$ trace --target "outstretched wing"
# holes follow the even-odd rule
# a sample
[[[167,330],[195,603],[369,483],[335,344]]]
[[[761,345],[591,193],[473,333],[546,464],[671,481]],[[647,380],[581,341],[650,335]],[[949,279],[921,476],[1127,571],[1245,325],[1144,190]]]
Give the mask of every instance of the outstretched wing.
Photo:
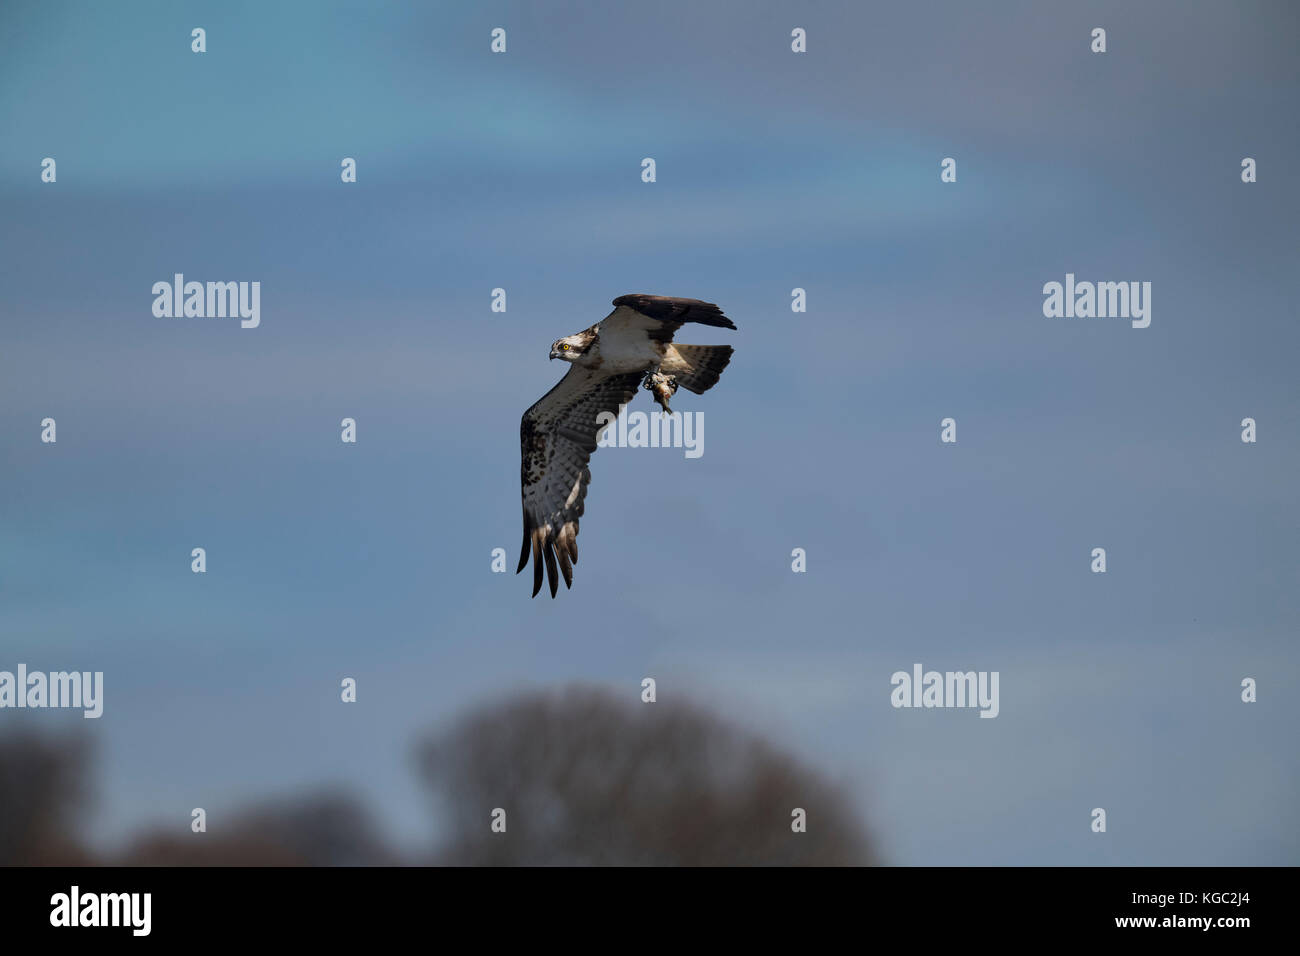
[[[572,584],[572,564],[576,564],[578,522],[591,476],[587,465],[602,429],[596,418],[602,411],[614,414],[635,395],[643,374],[607,375],[575,365],[562,380],[523,415],[520,428],[523,523],[523,543],[517,574],[527,565],[530,549],[534,563],[533,597],[541,590],[544,562],[553,599],[558,591],[557,559],[567,587]]]
[[[614,310],[599,326],[603,352],[618,349],[614,341],[629,337],[644,337],[663,344],[671,342],[674,334],[684,324],[689,322],[736,330],[735,324],[714,304],[695,299],[638,294],[627,294],[613,300]]]

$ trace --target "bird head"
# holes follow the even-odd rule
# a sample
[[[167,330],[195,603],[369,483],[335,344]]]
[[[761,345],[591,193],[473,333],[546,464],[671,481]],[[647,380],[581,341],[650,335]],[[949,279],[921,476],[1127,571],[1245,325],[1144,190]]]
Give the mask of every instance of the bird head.
[[[550,360],[557,358],[573,362],[586,351],[588,343],[583,340],[581,334],[560,339],[552,344],[550,352]]]

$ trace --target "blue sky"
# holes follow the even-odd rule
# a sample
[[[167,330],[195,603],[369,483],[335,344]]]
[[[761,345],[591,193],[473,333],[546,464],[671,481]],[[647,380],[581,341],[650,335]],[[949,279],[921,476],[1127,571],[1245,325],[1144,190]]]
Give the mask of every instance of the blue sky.
[[[658,678],[661,707],[683,693],[773,737],[851,789],[889,859],[901,863],[1293,864],[1298,862],[1296,699],[1298,388],[1294,284],[1300,190],[1286,164],[1297,151],[1297,11],[1280,4],[897,5],[671,3],[649,5],[5,4],[0,27],[0,666],[105,671],[105,717],[95,722],[32,714],[42,725],[93,724],[102,801],[88,835],[109,846],[137,827],[321,782],[353,785],[405,841],[433,834],[409,764],[411,735],[512,688],[590,681],[635,694],[644,675]],[[490,572],[490,550],[519,546],[517,418],[561,373],[545,356],[552,340],[592,324],[626,291],[695,296],[720,303],[739,331],[684,330],[679,339],[738,349],[718,388],[673,404],[706,415],[705,454],[606,448],[595,455],[574,591],[530,602],[526,580]],[[1001,671],[1001,715],[892,709],[888,676],[919,661],[929,669]],[[173,275],[262,282],[262,325],[153,317],[150,288]],[[1153,324],[1043,318],[1041,287],[1065,277],[1152,282]],[[337,703],[340,676],[358,677],[359,703]],[[1243,676],[1260,679],[1259,703],[1238,701]],[[808,29],[809,53],[789,52],[791,27]],[[358,183],[339,183],[341,157],[358,159]],[[1241,157],[1258,159],[1259,183],[1240,183]],[[1108,29],[1108,53],[1088,52],[1092,27]],[[1108,549],[1107,575],[1087,571],[1095,546]],[[487,50],[494,26],[509,31],[505,56]],[[1097,805],[1110,815],[1104,838],[1086,826]],[[337,438],[344,415],[360,426],[355,447]],[[38,442],[44,417],[58,419],[58,444]],[[957,445],[937,440],[945,416],[958,419]],[[958,159],[958,183],[939,183],[944,156]],[[808,550],[808,573],[790,573],[791,548]],[[1259,422],[1258,444],[1238,440],[1244,416]],[[208,573],[189,572],[194,546],[208,549]],[[58,183],[39,182],[44,156],[57,158]],[[206,28],[208,53],[190,53],[192,27]],[[508,313],[488,311],[496,286],[508,289]],[[807,289],[808,313],[789,311],[793,287]],[[640,182],[644,156],[657,159],[658,182]]]

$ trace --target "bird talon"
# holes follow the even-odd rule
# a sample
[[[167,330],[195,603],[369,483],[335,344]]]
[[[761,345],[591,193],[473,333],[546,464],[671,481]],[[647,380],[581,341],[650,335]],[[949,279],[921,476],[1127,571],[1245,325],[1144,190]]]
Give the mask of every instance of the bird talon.
[[[644,384],[645,388],[652,393],[654,399],[663,409],[666,414],[673,414],[667,402],[676,391],[678,387],[674,377],[666,375],[659,371],[657,366],[648,371]]]

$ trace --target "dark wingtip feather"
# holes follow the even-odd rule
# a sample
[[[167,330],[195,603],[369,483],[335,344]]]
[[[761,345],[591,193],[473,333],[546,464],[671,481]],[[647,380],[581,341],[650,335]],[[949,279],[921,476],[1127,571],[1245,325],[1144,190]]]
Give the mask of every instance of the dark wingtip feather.
[[[530,517],[527,507],[523,508],[523,534],[521,552],[516,572],[516,574],[520,573],[527,565],[530,548],[530,541],[531,533],[535,526]]]
[[[557,556],[559,561],[560,569],[567,589],[572,587],[572,568],[567,548],[566,548],[562,541],[557,549]]]
[[[557,538],[547,526],[538,527],[526,521],[525,537],[519,565],[515,573],[520,573],[527,564],[531,552],[533,563],[533,583],[532,598],[540,593],[544,581],[548,584],[553,599],[557,595],[559,579],[563,577],[567,589],[572,587],[572,562],[576,562],[576,545],[571,538]]]
[[[542,565],[540,537],[535,531],[532,538],[532,550],[534,565],[534,577],[532,595],[535,598],[540,591],[542,586],[542,581],[543,569]]]
[[[543,543],[543,553],[546,566],[547,578],[552,598],[556,596],[558,588],[558,575],[555,552],[552,540],[548,535]]]

